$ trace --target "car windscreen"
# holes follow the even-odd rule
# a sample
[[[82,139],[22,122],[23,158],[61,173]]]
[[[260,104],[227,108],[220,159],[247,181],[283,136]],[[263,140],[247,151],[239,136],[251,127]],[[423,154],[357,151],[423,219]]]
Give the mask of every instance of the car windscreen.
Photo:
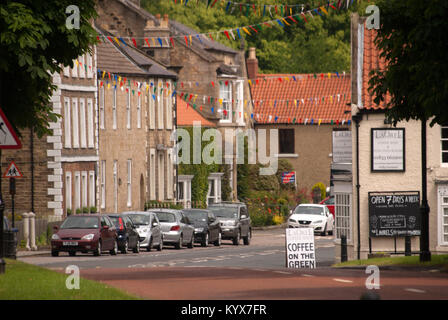
[[[208,213],[205,211],[186,211],[188,210],[182,212],[192,221],[197,222],[206,222],[208,217]]]
[[[160,222],[176,222],[176,218],[174,213],[164,212],[157,212],[156,214]]]
[[[294,214],[310,214],[319,215],[323,215],[323,208],[314,206],[299,206],[295,208]]]
[[[117,216],[109,216],[110,219],[115,226],[119,226],[119,217]]]
[[[80,217],[72,216],[66,219],[62,224],[60,228],[63,229],[97,229],[99,225],[99,221],[98,217],[88,217],[84,216]]]
[[[150,223],[150,217],[149,215],[141,214],[129,214],[129,216],[131,219],[134,225],[138,226],[143,225],[149,225]]]
[[[231,207],[218,206],[214,207],[209,207],[208,209],[212,211],[216,217],[231,218],[231,219],[238,218],[238,207]]]
[[[325,204],[328,205],[334,205],[335,203],[334,197],[330,197],[329,199],[325,201]]]

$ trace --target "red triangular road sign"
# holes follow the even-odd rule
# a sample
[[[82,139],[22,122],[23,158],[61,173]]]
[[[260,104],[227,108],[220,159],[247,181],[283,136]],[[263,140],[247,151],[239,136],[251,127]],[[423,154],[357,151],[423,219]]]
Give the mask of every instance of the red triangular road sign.
[[[5,178],[19,178],[23,177],[21,172],[19,170],[14,161],[11,161],[10,165],[8,167],[3,176]]]
[[[22,147],[21,143],[9,122],[2,110],[0,108],[0,149],[19,149]]]

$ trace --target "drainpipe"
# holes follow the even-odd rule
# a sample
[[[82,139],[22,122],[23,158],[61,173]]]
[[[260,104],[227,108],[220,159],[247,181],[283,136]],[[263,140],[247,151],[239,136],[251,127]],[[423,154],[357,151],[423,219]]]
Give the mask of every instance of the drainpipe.
[[[177,156],[177,151],[175,147],[174,149],[175,153],[172,157],[176,159],[176,182],[174,196],[174,203],[177,204],[177,199],[179,190],[178,189],[178,184],[179,168]],[[174,129],[176,132],[177,128],[177,116],[178,118],[177,109],[177,95],[175,95],[174,108],[175,115],[174,120]],[[177,143],[177,137],[176,139],[175,146]]]
[[[357,257],[358,261],[360,258],[361,247],[361,243],[360,236],[361,236],[360,229],[360,185],[359,181],[360,177],[359,172],[359,131],[360,123],[362,119],[362,115],[358,114],[352,117],[353,121],[355,122],[356,132],[356,175],[357,205]]]
[[[35,213],[34,201],[34,132],[33,127],[31,127],[30,132],[30,145],[31,165],[31,212],[34,213]]]

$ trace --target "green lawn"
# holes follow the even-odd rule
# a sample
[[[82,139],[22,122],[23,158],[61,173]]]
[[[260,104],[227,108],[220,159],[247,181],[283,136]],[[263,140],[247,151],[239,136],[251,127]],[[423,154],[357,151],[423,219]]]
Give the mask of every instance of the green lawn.
[[[28,264],[15,260],[5,259],[6,263],[6,274],[0,274],[0,300],[98,300],[123,300],[138,299],[138,298],[112,287],[93,281],[81,278],[79,290],[70,290],[66,288],[66,280],[69,275],[60,273],[36,266]]]
[[[333,265],[334,267],[355,266],[365,266],[369,265],[384,266],[413,266],[428,267],[432,266],[437,267],[448,270],[448,255],[432,255],[431,261],[421,263],[419,260],[419,256],[409,256],[407,257],[403,256],[395,257],[375,258],[363,260],[356,260],[340,263]]]

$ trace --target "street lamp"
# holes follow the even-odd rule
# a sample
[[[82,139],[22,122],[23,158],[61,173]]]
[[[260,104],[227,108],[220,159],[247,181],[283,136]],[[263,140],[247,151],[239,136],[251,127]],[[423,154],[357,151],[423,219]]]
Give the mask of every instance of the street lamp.
[[[421,215],[421,224],[420,247],[420,261],[422,262],[431,260],[431,253],[429,247],[429,215],[430,209],[428,204],[427,195],[427,168],[426,153],[427,149],[426,142],[426,126],[427,120],[423,116],[421,123],[421,139],[422,171],[422,197],[420,209]]]
[[[5,272],[5,266],[6,264],[3,258],[4,256],[4,227],[4,210],[5,206],[3,200],[1,190],[0,191],[0,274],[6,273]]]

